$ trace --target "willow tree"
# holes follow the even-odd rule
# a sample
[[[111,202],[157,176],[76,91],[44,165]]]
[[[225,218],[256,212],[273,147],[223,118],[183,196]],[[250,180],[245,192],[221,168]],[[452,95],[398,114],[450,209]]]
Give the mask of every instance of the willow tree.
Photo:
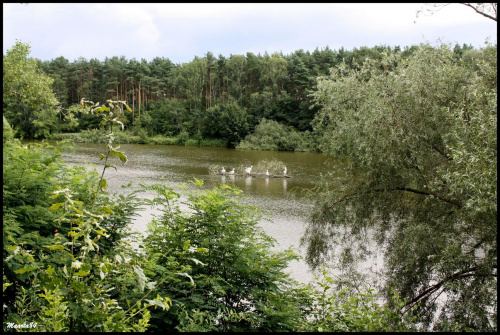
[[[411,56],[402,60],[399,54],[385,55],[381,61],[367,60],[359,70],[348,69],[345,64],[333,70],[330,75],[318,79],[318,88],[314,95],[321,108],[315,120],[316,130],[324,132],[322,151],[344,160],[326,179],[302,241],[307,250],[307,262],[315,268],[324,262],[341,259],[353,261],[364,256],[365,239],[371,237],[378,250],[383,251],[385,264],[382,279],[386,289],[394,286],[407,300],[403,313],[418,304],[417,312],[423,315],[424,327],[439,330],[455,329],[496,330],[497,294],[497,60],[496,45],[487,47],[462,60],[457,60],[449,46],[434,47],[423,45]],[[359,242],[360,249],[353,248],[353,241]]]

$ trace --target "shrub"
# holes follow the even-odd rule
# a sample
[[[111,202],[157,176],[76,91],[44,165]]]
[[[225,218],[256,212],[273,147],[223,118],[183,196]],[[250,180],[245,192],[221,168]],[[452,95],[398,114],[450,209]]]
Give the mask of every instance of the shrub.
[[[137,209],[138,203],[134,196],[119,197],[117,201],[105,193],[106,182],[103,176],[108,164],[108,156],[118,156],[122,161],[126,161],[126,156],[111,146],[112,134],[108,134],[108,151],[100,158],[106,158],[103,173],[99,178],[96,172],[88,171],[81,167],[67,167],[60,158],[59,150],[44,143],[22,146],[18,140],[7,141],[4,145],[4,203],[3,228],[4,320],[18,325],[32,322],[43,326],[45,331],[144,331],[148,328],[150,315],[147,308],[153,305],[168,309],[171,303],[169,299],[158,296],[150,301],[145,299],[155,288],[156,283],[147,281],[142,269],[136,261],[137,256],[125,239],[127,226]],[[122,300],[116,298],[113,284],[120,278],[128,276],[132,272],[136,275],[132,286],[120,293]],[[128,304],[127,293],[134,289],[142,293],[146,287],[149,291]],[[92,110],[97,113],[104,113],[113,109],[113,101],[108,106]],[[104,121],[115,122],[104,114]]]
[[[153,202],[164,205],[161,216],[155,220],[145,240],[145,253],[151,256],[154,261],[148,264],[145,271],[153,278],[159,277],[165,270],[170,270],[184,260],[189,261],[189,255],[186,251],[198,251],[195,259],[181,269],[193,280],[192,285],[175,277],[162,287],[161,294],[171,296],[174,305],[169,313],[152,312],[155,328],[162,331],[173,330],[260,331],[292,331],[301,319],[301,310],[302,304],[290,290],[297,285],[284,271],[291,260],[298,259],[298,255],[289,250],[283,251],[271,251],[275,241],[264,233],[258,225],[258,213],[255,208],[239,205],[237,198],[242,191],[227,185],[222,185],[211,190],[199,190],[188,195],[188,206],[191,214],[182,214],[174,200],[180,196],[170,189],[158,184],[146,189],[156,191],[158,196]],[[202,187],[202,182],[194,181],[197,186]]]
[[[253,133],[246,136],[236,147],[237,149],[258,150],[281,151],[316,151],[317,145],[315,145],[315,137],[311,136],[310,132],[300,133],[275,121],[271,120],[262,119],[255,129]]]

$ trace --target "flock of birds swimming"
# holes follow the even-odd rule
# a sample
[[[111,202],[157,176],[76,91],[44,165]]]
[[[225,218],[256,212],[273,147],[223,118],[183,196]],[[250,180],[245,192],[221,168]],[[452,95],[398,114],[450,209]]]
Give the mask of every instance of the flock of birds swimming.
[[[245,171],[246,175],[250,175],[252,170],[253,166],[251,166],[245,169]],[[230,175],[234,175],[235,173],[235,169],[233,168],[232,170],[227,173]],[[222,167],[221,174],[224,175],[226,174],[226,171],[224,167]],[[287,170],[287,168],[285,167],[283,172],[283,176],[286,176]],[[267,169],[265,174],[267,178],[268,176],[269,178],[269,174],[270,175],[268,170]]]

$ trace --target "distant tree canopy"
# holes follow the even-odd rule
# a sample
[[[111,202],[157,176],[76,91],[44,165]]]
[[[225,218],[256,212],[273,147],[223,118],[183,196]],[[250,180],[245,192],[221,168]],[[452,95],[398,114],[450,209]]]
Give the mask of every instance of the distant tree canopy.
[[[245,55],[215,56],[208,51],[204,57],[195,57],[190,63],[174,64],[168,58],[156,57],[152,61],[131,59],[127,60],[124,56],[107,58],[103,60],[79,58],[72,62],[62,57],[47,61],[38,61],[38,65],[53,79],[53,90],[63,109],[58,116],[60,126],[59,131],[73,132],[97,127],[83,115],[76,115],[77,123],[64,110],[77,103],[83,98],[93,101],[105,101],[109,99],[126,101],[132,107],[132,113],[126,113],[125,127],[130,129],[134,125],[141,127],[151,136],[158,135],[177,136],[182,132],[192,137],[213,136],[224,139],[228,145],[232,146],[252,132],[263,117],[299,131],[312,131],[312,121],[318,111],[310,94],[316,90],[316,77],[329,74],[330,69],[345,63],[349,68],[359,69],[367,59],[381,60],[383,52],[401,54],[403,60],[417,50],[419,46],[403,47],[376,46],[371,48],[367,47],[333,50],[328,47],[311,52],[300,49],[288,55],[278,53],[258,55],[249,52]],[[237,118],[229,118],[234,124],[225,130],[211,127],[209,117],[226,104],[239,106],[243,114]],[[455,52],[458,57],[473,47],[456,45]],[[16,123],[8,118],[15,128]],[[236,111],[233,106],[227,110]]]
[[[71,62],[62,56],[49,61],[28,59],[29,46],[20,43],[7,54],[4,60],[4,71],[7,84],[4,83],[4,109],[6,118],[20,137],[46,137],[55,132],[72,133],[98,128],[96,120],[75,110],[82,99],[93,101],[119,100],[127,102],[133,111],[125,113],[122,119],[125,128],[152,137],[157,135],[197,139],[206,138],[222,139],[227,146],[234,147],[254,131],[263,118],[273,121],[308,138],[306,145],[286,145],[287,150],[316,150],[315,138],[304,134],[313,130],[312,122],[319,110],[311,94],[316,91],[317,77],[329,74],[330,69],[343,65],[351,69],[360,69],[367,60],[381,60],[384,53],[400,55],[402,60],[413,54],[420,46],[402,47],[380,46],[333,50],[327,47],[309,52],[301,49],[287,55],[278,53],[258,55],[249,52],[245,55],[215,56],[208,51],[204,57],[195,57],[190,63],[174,64],[168,58],[156,57],[152,61],[131,59],[114,56],[104,60],[79,58]],[[19,84],[19,79],[28,77],[35,78],[46,86],[38,100],[31,100],[48,107],[34,106],[27,100],[18,100],[24,86]],[[23,71],[23,76],[16,77],[13,71],[20,71],[13,64],[14,53],[22,50],[23,63],[30,64],[31,71]],[[454,53],[458,60],[473,46],[455,45]],[[58,100],[61,108],[57,112],[54,107]],[[212,119],[221,116],[225,121]],[[10,88],[16,84],[17,91]],[[9,99],[5,99],[5,94],[10,94]],[[17,101],[15,106],[9,101]]]

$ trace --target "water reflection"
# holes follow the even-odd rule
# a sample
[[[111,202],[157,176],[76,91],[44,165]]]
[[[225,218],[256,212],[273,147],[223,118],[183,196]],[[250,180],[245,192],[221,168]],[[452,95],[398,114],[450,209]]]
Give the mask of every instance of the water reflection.
[[[249,176],[245,178],[245,185],[247,189],[251,189],[250,188],[252,182],[252,178],[253,177]]]
[[[286,196],[287,190],[287,182],[286,178],[283,178],[283,191],[285,192],[283,192]]]
[[[269,183],[269,178],[268,175],[265,179],[265,183],[266,189],[268,187]]]

